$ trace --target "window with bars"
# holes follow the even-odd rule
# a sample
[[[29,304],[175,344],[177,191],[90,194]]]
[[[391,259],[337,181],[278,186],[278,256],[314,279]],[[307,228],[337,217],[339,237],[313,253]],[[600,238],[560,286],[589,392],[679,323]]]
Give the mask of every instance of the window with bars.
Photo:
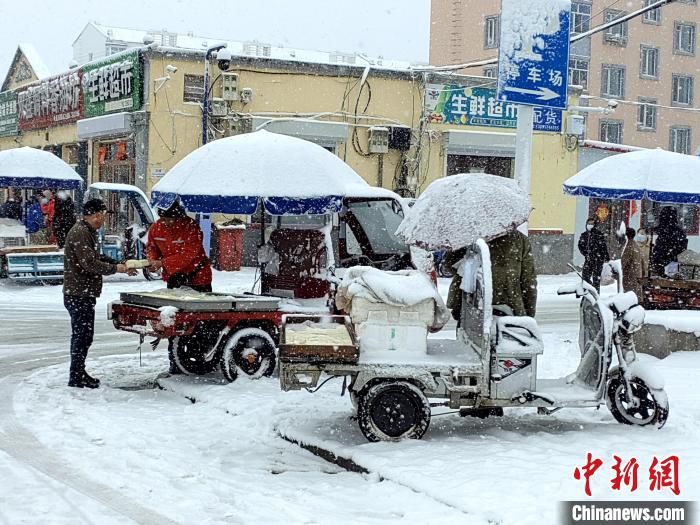
[[[640,105],[638,106],[637,123],[638,130],[643,131],[656,131],[657,112],[657,99],[647,98],[639,98]]]
[[[484,47],[487,48],[494,48],[498,47],[499,42],[500,30],[500,16],[496,15],[494,16],[487,16],[485,19],[485,24]]]
[[[591,13],[592,7],[591,2],[573,1],[571,5],[571,33],[582,33],[590,30]]]
[[[642,19],[643,23],[657,24],[661,24],[661,8],[657,8],[645,12]],[[646,7],[653,4],[659,0],[643,0],[643,6]]]
[[[198,75],[184,74],[183,102],[188,102],[201,103],[204,95],[204,75]]]
[[[614,25],[605,30],[603,37],[605,43],[625,46],[627,44],[628,34],[628,22],[622,22],[622,23]],[[626,12],[615,10],[606,10],[604,13],[604,23],[607,23],[626,15]]]
[[[569,61],[569,85],[577,85],[582,86],[584,90],[588,90],[589,59],[573,57]]]
[[[601,95],[619,98],[624,98],[625,86],[625,70],[624,66],[614,65],[602,65],[602,78]]]
[[[693,101],[693,77],[684,75],[672,75],[672,104],[677,105],[692,105]]]
[[[489,78],[497,78],[498,74],[498,68],[495,66],[491,67],[484,68],[483,72],[483,76]]]
[[[619,120],[600,120],[600,131],[599,136],[601,141],[605,142],[622,144],[623,138],[623,121]]]
[[[644,78],[659,79],[659,48],[642,45],[640,53],[640,76]]]
[[[670,131],[669,149],[674,152],[686,154],[690,154],[691,150],[691,129],[688,127],[673,126]]]
[[[695,54],[696,27],[694,23],[680,22],[676,21],[674,24],[674,54],[692,55]]]

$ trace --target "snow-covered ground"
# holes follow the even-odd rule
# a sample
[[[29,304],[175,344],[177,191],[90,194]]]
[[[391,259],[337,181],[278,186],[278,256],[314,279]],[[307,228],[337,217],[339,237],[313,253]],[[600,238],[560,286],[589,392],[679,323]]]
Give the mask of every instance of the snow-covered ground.
[[[607,409],[565,410],[543,417],[531,410],[511,408],[503,417],[483,420],[436,414],[423,441],[369,444],[359,432],[348,397],[340,397],[340,383],[333,380],[317,393],[282,392],[275,378],[224,384],[216,373],[204,378],[178,377],[159,380],[166,390],[152,388],[157,374],[168,367],[164,344],[155,353],[146,345],[140,365],[135,335],[115,331],[105,317],[108,302],[117,299],[120,291],[154,289],[163,285],[130,278],[109,278],[98,304],[97,336],[88,360],[88,367],[104,384],[96,391],[66,388],[68,323],[59,286],[22,286],[0,280],[0,523],[470,523],[555,523],[559,500],[584,500],[583,482],[573,479],[574,468],[584,465],[588,451],[605,462],[592,479],[593,499],[674,499],[670,490],[650,492],[648,468],[653,458],[680,457],[680,500],[695,500],[700,491],[700,395],[694,385],[700,369],[700,354],[677,353],[661,361],[642,355],[665,379],[671,407],[669,421],[662,430],[625,427],[615,422]],[[576,280],[575,276],[544,276],[539,278],[538,319],[547,345],[540,363],[540,377],[557,377],[572,371],[579,360],[577,299],[555,294],[559,285]],[[613,454],[639,462],[639,487],[635,492],[611,490]],[[281,436],[326,448],[363,466],[370,474],[350,473],[288,442]],[[249,290],[254,280],[252,269],[230,274],[215,273],[215,290],[228,292]],[[454,337],[454,325],[450,323],[438,337]],[[449,280],[440,280],[440,292],[446,296]]]

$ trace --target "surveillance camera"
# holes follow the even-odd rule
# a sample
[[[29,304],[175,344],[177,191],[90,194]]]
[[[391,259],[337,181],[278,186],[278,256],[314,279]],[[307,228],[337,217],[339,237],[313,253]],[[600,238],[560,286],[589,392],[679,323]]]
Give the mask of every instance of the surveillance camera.
[[[224,71],[228,70],[231,64],[232,54],[228,49],[224,48],[217,53],[216,61],[217,59],[217,64],[220,70]]]
[[[177,72],[178,68],[170,64],[169,64],[165,67],[165,71],[169,74],[173,74]]]
[[[611,99],[607,101],[607,104],[609,108],[614,109],[618,107],[619,103],[617,100]]]

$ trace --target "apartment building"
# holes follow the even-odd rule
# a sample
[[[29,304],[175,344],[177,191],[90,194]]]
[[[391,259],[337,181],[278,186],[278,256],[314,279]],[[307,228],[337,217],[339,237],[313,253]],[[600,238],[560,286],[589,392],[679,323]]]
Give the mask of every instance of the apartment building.
[[[677,0],[671,3],[572,44],[569,65],[569,82],[584,87],[584,102],[594,106],[605,106],[607,100],[614,99],[620,102],[615,112],[609,115],[588,114],[586,126],[586,139],[645,147],[658,147],[689,154],[697,154],[700,149],[700,125],[696,79],[698,67],[696,34],[700,11],[696,0]],[[430,63],[434,65],[456,64],[497,57],[500,31],[500,0],[432,0],[431,14]],[[580,33],[634,11],[658,0],[573,0],[572,5],[572,33]],[[468,69],[469,73],[492,77],[497,76],[497,66],[490,66],[477,69]]]

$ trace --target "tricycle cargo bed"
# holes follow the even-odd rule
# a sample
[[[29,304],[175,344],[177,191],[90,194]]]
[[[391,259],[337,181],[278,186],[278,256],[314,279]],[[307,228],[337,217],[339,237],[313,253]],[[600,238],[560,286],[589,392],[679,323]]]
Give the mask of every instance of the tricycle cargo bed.
[[[354,364],[358,362],[359,351],[353,326],[348,316],[333,316],[285,315],[283,319],[280,340],[279,356],[281,361],[288,363],[333,364]]]
[[[122,292],[119,299],[124,303],[134,305],[158,308],[166,306],[174,307],[181,311],[195,312],[232,311],[275,311],[279,308],[280,298],[274,297],[239,294],[205,293],[180,289],[175,292],[168,290],[149,292]]]

